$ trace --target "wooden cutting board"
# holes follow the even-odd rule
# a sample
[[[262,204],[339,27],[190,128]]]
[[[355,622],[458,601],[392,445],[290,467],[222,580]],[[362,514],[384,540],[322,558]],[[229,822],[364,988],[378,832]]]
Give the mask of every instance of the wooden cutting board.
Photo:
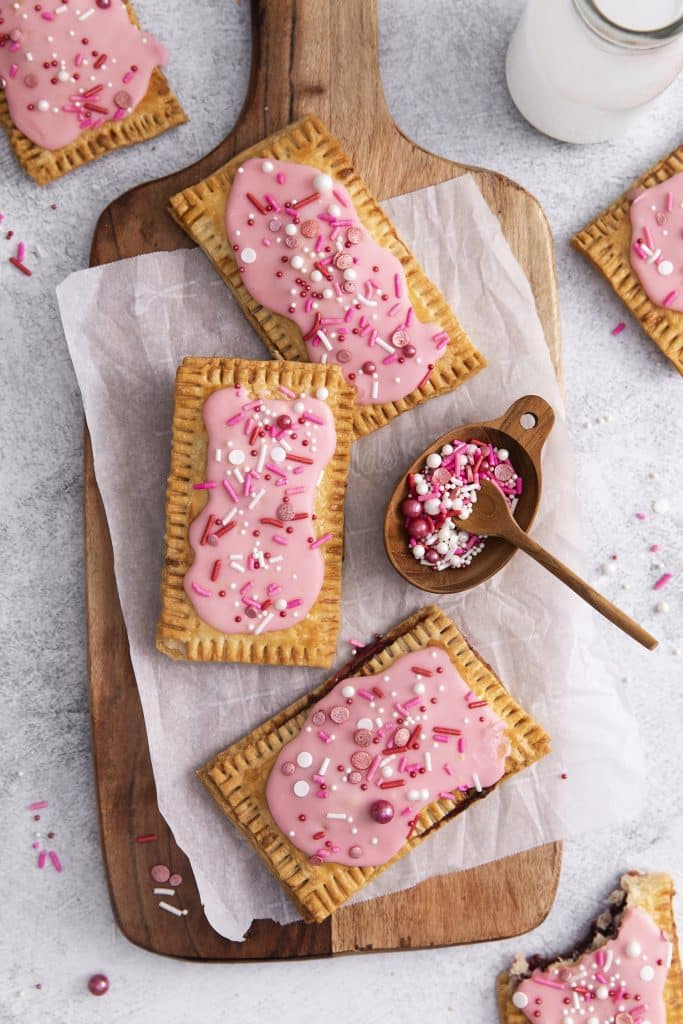
[[[84,500],[88,643],[92,734],[103,849],[113,909],[123,933],[133,942],[155,952],[188,958],[238,960],[329,955],[353,951],[407,949],[493,939],[523,933],[540,924],[552,906],[560,871],[561,843],[551,844],[475,869],[429,880],[414,889],[341,910],[324,925],[278,925],[266,920],[254,921],[243,942],[228,941],[212,930],[204,915],[190,866],[158,810],[145,729],[115,582],[111,541],[95,475],[90,440],[85,430]],[[515,255],[528,275],[558,377],[561,358],[559,315],[551,235],[538,201],[500,174],[443,160],[414,145],[395,125],[387,108],[379,78],[376,8],[372,0],[252,0],[252,68],[247,97],[234,131],[212,152],[191,167],[128,192],[103,211],[94,235],[90,260],[93,266],[144,253],[188,247],[189,241],[166,213],[168,197],[211,173],[239,151],[307,113],[317,114],[341,141],[371,189],[380,200],[471,172],[498,218]],[[148,870],[155,863],[166,863],[184,876],[177,896],[190,913],[181,919],[159,910]],[[136,836],[155,833],[158,841],[136,844]]]

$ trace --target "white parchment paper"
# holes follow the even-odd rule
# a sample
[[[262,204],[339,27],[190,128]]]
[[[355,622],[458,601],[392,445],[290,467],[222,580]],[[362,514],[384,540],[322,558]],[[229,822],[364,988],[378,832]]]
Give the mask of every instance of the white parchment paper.
[[[265,358],[265,350],[202,252],[184,250],[145,256],[73,274],[58,288],[60,309],[92,439],[96,471],[112,536],[117,581],[144,713],[161,811],[191,861],[208,920],[222,935],[239,939],[256,917],[290,921],[296,916],[279,886],[193,776],[196,767],[325,677],[323,670],[172,662],[154,650],[175,368],[186,354]],[[383,551],[382,528],[385,505],[401,472],[426,445],[450,426],[495,417],[520,395],[538,392],[554,406],[558,418],[545,450],[543,497],[533,536],[580,572],[582,553],[572,457],[560,395],[527,280],[510,251],[498,223],[469,176],[386,202],[386,209],[428,273],[439,284],[490,367],[456,392],[427,402],[354,446],[347,501],[342,628],[337,663],[350,657],[348,638],[369,639],[431,600],[395,574]],[[475,591],[438,600],[517,698],[552,734],[553,754],[500,787],[363,891],[363,899],[411,886],[429,876],[467,867],[637,814],[642,801],[643,764],[635,722],[621,704],[608,654],[609,629],[582,602],[520,552],[497,577]]]

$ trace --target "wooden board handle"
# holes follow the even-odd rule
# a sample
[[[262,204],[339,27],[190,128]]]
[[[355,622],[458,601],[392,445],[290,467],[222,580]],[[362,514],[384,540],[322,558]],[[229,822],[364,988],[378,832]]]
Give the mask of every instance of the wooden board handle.
[[[505,537],[528,554],[615,625],[649,650],[654,650],[658,645],[658,641],[642,627],[559,560],[526,534],[511,518],[511,527],[505,531]]]

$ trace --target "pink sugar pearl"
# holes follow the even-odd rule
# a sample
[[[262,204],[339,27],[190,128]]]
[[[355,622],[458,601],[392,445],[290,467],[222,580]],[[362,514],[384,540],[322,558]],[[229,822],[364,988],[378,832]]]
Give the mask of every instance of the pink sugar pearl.
[[[109,989],[109,980],[106,975],[99,973],[100,974],[95,974],[89,978],[87,986],[90,993],[95,996],[103,996]]]

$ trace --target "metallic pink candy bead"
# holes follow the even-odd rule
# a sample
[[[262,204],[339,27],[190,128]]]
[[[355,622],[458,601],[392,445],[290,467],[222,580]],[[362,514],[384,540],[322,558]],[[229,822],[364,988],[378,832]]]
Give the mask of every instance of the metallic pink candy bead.
[[[387,824],[394,818],[394,806],[387,800],[381,799],[373,802],[370,808],[370,814],[373,820],[379,824]]]

